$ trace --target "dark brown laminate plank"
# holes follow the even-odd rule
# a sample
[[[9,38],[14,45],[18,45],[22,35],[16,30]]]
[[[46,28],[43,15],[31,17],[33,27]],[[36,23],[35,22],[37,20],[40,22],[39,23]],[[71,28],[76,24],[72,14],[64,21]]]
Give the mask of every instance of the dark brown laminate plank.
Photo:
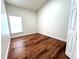
[[[12,38],[10,47],[8,55],[8,59],[68,59],[65,55],[65,51],[64,50],[65,46],[65,42],[58,40],[55,39],[41,34],[37,33],[33,34],[28,35],[15,38]],[[62,53],[59,52],[62,50]],[[60,57],[61,56],[63,57]]]

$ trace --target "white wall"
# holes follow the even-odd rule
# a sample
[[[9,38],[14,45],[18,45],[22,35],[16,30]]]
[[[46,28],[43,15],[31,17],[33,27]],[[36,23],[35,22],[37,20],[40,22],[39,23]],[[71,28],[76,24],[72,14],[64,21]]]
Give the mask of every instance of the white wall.
[[[21,8],[11,5],[7,4],[6,3],[8,15],[19,16],[21,16],[23,19],[22,18],[23,22],[23,33],[13,34],[12,33],[12,37],[15,37],[29,34],[34,33],[38,32],[37,31],[37,13],[33,11]]]
[[[37,13],[33,11],[21,8],[7,4],[7,9],[8,15],[21,16],[23,17],[23,33],[15,34],[12,35],[12,37],[14,37],[23,35],[27,35],[27,34],[39,32],[39,33],[50,36],[54,38],[60,39],[64,41],[66,41],[68,26],[69,15],[70,5],[70,1],[68,0],[51,0],[38,12],[38,16],[37,17]]]
[[[6,10],[5,4],[3,0],[1,0],[1,59],[7,59],[7,55],[10,42],[10,35],[8,22]]]
[[[68,0],[50,0],[38,13],[38,20],[39,18],[38,23],[38,27],[39,33],[40,33],[50,36],[54,38],[61,39],[61,40],[66,41],[67,37],[68,23],[69,17],[70,5],[70,1]]]

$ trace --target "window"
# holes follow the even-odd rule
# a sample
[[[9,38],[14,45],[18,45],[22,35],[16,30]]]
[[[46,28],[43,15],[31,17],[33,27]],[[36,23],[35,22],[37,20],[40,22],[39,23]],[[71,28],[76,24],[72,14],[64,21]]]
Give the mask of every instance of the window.
[[[13,16],[9,16],[10,23],[11,33],[18,33],[22,32],[22,17]]]

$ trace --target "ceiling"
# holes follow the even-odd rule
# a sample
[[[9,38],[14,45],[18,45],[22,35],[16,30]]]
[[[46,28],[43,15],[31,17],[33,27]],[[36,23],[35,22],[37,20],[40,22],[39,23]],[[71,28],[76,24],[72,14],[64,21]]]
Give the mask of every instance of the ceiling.
[[[49,0],[6,0],[6,3],[14,5],[19,7],[26,8],[32,10],[37,11]]]

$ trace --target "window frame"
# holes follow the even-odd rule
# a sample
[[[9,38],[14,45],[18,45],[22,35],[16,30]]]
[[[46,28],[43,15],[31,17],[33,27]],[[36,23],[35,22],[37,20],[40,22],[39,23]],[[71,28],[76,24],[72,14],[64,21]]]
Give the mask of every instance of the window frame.
[[[21,16],[9,15],[8,17],[9,21],[10,33],[12,34],[16,34],[23,33],[23,17]],[[22,23],[21,21],[22,25],[21,23],[22,27],[20,28],[22,28],[22,32],[20,32],[12,33],[11,29],[10,20],[9,16],[20,17],[21,17],[21,19]]]

